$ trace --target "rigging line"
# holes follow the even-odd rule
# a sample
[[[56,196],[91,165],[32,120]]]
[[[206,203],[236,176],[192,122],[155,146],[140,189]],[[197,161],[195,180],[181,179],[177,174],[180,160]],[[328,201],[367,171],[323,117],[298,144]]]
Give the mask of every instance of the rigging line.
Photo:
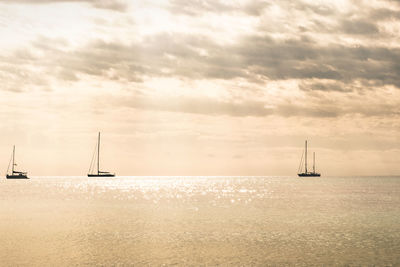
[[[12,156],[11,156],[8,166],[7,170],[7,174],[8,174],[10,165],[12,160]]]
[[[300,164],[298,169],[298,173],[300,173],[302,169],[303,159],[304,155],[304,151],[302,151],[302,154]]]
[[[92,169],[92,167],[94,164],[95,157],[97,148],[97,141],[96,143],[96,147],[95,145],[94,151],[92,156],[91,165],[90,163],[89,173],[91,173]]]
[[[97,152],[97,148],[98,144],[96,143],[93,154],[91,166],[91,173],[93,173],[95,168],[95,163],[98,156],[96,152]]]

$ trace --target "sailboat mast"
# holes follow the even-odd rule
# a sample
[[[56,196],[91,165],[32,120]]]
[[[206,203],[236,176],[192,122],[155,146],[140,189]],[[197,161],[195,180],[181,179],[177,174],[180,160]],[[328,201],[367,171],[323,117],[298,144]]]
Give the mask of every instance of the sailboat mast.
[[[305,173],[307,173],[307,139],[305,142]]]
[[[15,145],[13,146],[13,150],[12,165],[12,175],[14,172],[15,158]]]
[[[98,134],[98,150],[97,165],[97,171],[98,175],[100,173],[99,168],[100,149],[100,131]]]
[[[315,152],[313,152],[313,173],[315,173]]]

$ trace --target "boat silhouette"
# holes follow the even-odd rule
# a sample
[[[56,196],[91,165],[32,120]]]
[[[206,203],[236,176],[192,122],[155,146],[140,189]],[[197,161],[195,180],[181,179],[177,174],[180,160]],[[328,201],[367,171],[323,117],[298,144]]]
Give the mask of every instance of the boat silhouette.
[[[321,174],[316,172],[315,169],[315,151],[313,154],[313,171],[311,172],[308,171],[307,166],[307,139],[305,142],[305,153],[302,154],[302,156],[298,172],[298,176],[301,177],[320,177],[321,175]],[[302,169],[303,155],[305,155],[304,158],[304,172],[301,172]]]
[[[10,162],[8,166],[6,177],[8,179],[29,179],[27,176],[27,172],[17,171],[15,170],[15,166],[17,166],[17,164],[15,162],[15,144],[13,147],[12,159],[11,157]],[[11,173],[9,174],[10,163],[13,162],[12,163]]]
[[[96,145],[94,154],[92,158],[91,164],[88,173],[88,177],[114,177],[116,173],[112,173],[104,171],[100,171],[100,131],[98,134],[98,140]],[[97,164],[95,164],[95,157],[97,160]],[[97,170],[95,171],[94,169],[97,165]]]

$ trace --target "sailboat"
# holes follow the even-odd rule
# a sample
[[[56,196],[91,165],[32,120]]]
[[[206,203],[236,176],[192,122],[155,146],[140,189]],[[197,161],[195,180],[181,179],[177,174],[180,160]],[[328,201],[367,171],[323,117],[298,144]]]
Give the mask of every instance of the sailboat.
[[[302,168],[303,157],[302,157],[299,168],[298,172],[298,176],[301,177],[320,177],[321,174],[316,172],[315,169],[315,151],[313,154],[313,170],[312,172],[308,172],[307,167],[307,139],[305,142],[305,158],[304,163],[305,161],[304,167],[305,165],[305,171],[303,172],[301,172]]]
[[[14,167],[18,165],[15,162],[15,144],[13,147],[12,159],[10,159],[10,162],[8,166],[6,177],[8,179],[29,179],[27,176],[27,172],[16,171]],[[12,161],[12,167],[11,174],[9,174],[9,170],[11,161]]]
[[[98,141],[96,146],[97,150],[97,154],[96,154],[93,155],[91,164],[89,170],[88,177],[114,177],[115,175],[115,173],[106,172],[104,171],[100,171],[100,131],[98,134]],[[97,171],[94,170],[95,166],[94,162],[95,160],[95,156],[97,159]],[[95,148],[95,153],[96,153],[96,149]]]

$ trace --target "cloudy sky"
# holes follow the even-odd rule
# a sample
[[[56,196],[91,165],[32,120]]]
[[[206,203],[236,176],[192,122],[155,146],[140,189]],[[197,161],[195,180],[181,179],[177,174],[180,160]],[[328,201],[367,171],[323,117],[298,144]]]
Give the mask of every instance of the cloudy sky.
[[[89,167],[98,131],[102,132],[102,164],[104,170],[114,171],[121,175],[296,175],[305,139],[309,140],[310,150],[317,152],[317,168],[324,175],[349,175],[400,174],[400,0],[338,0],[334,1],[300,0],[242,0],[0,0],[0,158],[5,174],[13,144],[17,145],[17,158],[20,166],[34,175],[85,175]]]

